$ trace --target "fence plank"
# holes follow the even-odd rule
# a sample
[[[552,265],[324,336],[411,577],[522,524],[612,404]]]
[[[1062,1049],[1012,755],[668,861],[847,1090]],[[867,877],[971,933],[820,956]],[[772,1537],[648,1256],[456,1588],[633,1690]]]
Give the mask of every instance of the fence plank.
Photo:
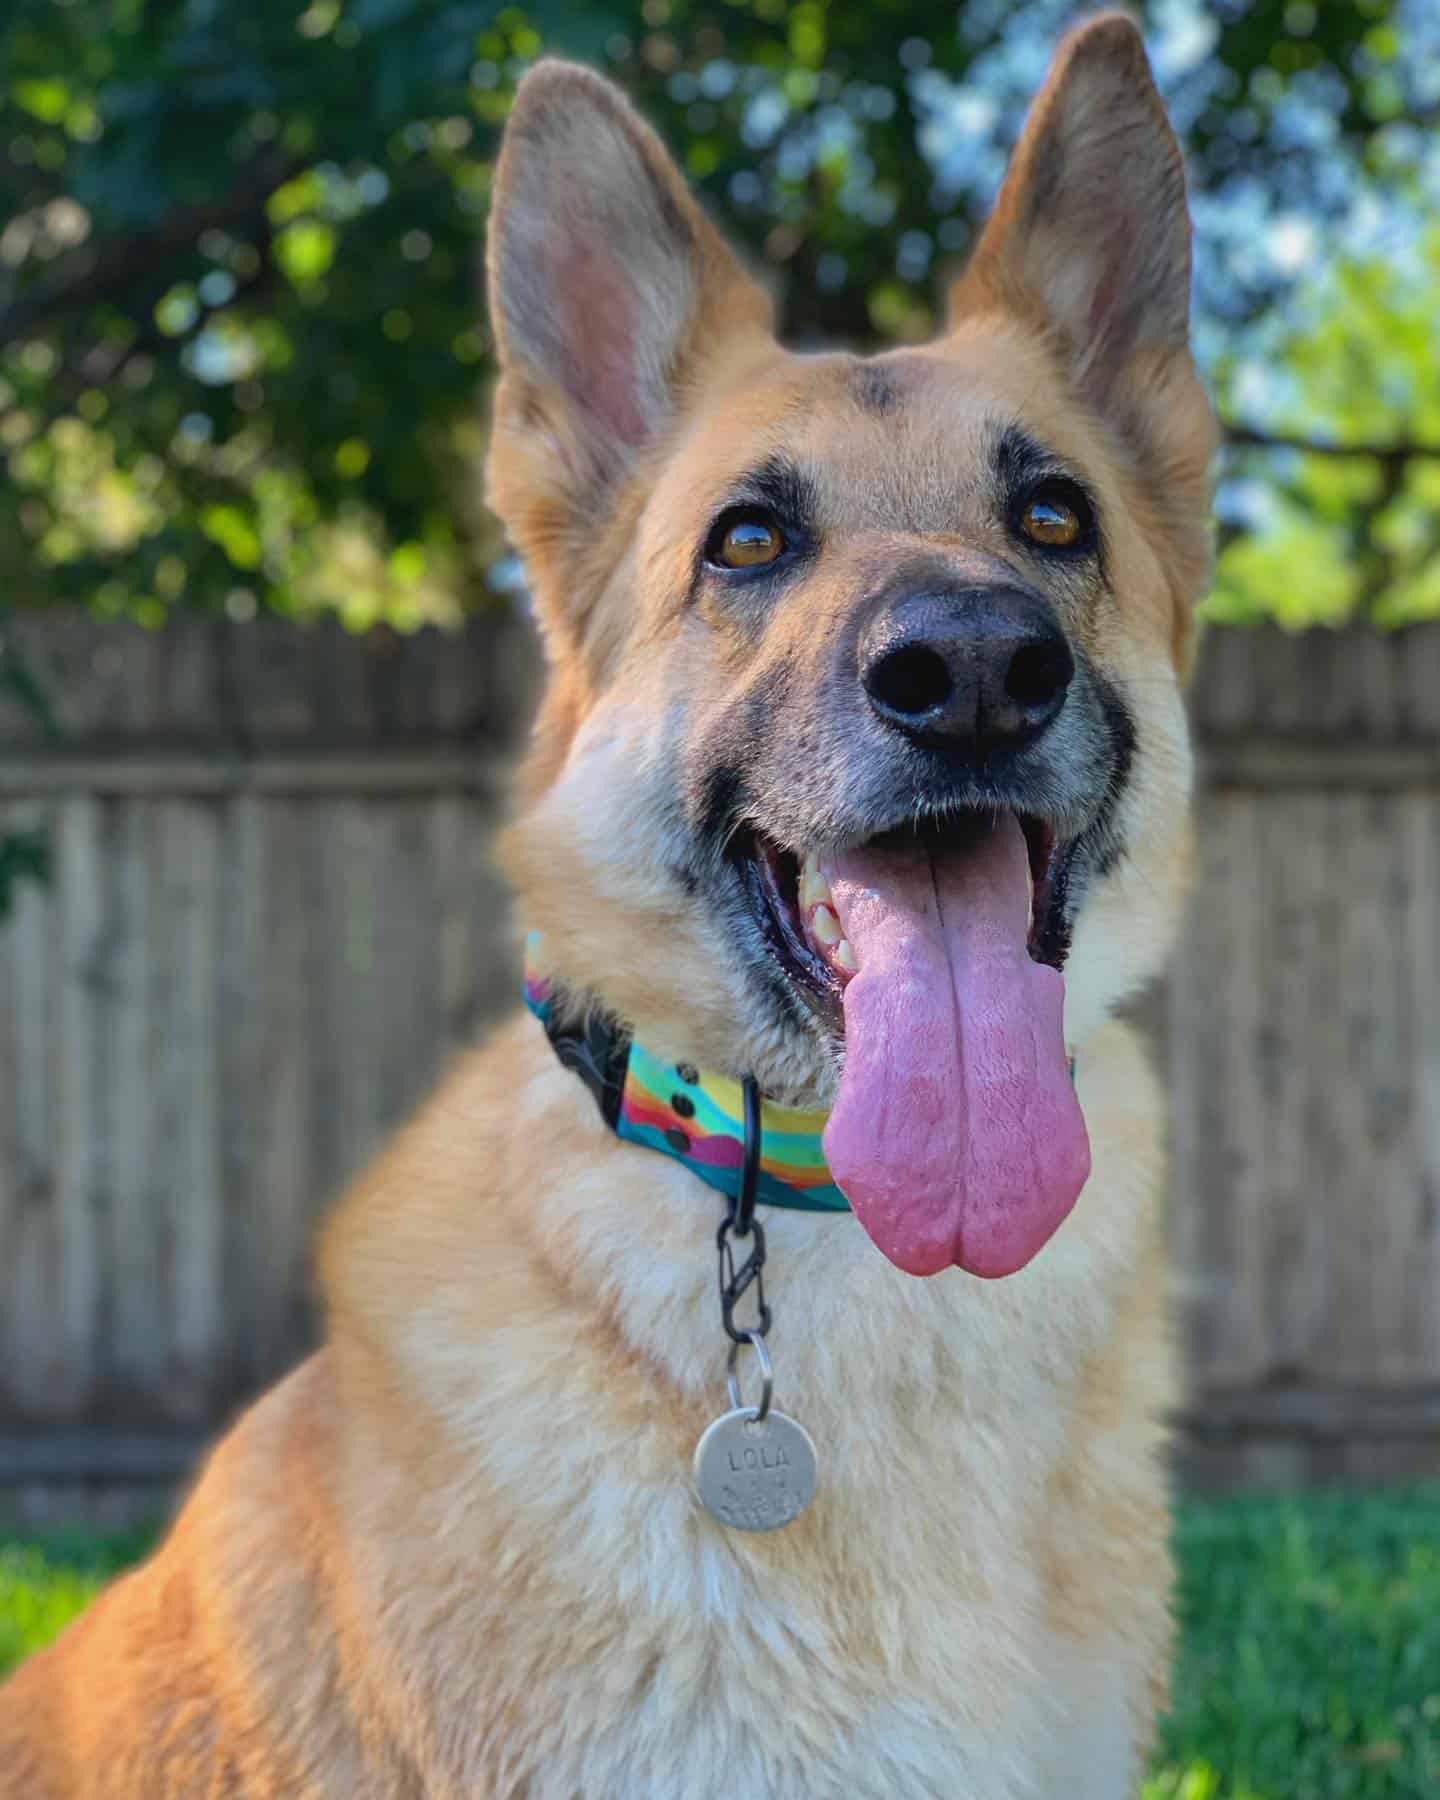
[[[1317,1055],[1295,1056],[1295,1044],[1320,1045],[1331,1010],[1326,987],[1315,980],[1315,971],[1326,964],[1327,950],[1314,903],[1332,878],[1323,832],[1325,797],[1302,793],[1282,810],[1265,803],[1256,808],[1267,854],[1264,880],[1261,966],[1265,980],[1262,1073],[1264,1105],[1256,1127],[1263,1135],[1267,1167],[1261,1215],[1267,1225],[1264,1254],[1250,1276],[1272,1321],[1264,1366],[1255,1372],[1269,1381],[1276,1371],[1304,1367],[1324,1326],[1326,1210],[1316,1203],[1316,1181],[1323,1178],[1324,1163],[1317,1170],[1309,1110],[1312,1090],[1318,1086],[1323,1106],[1325,1078],[1317,1075]]]
[[[1408,979],[1416,1048],[1413,1072],[1415,1095],[1414,1129],[1416,1164],[1414,1171],[1420,1244],[1411,1274],[1423,1368],[1440,1368],[1440,932],[1435,928],[1440,901],[1440,808],[1411,797],[1404,802],[1404,833],[1407,844],[1411,899],[1399,949]]]
[[[110,1028],[99,1045],[106,1082],[108,1204],[104,1240],[104,1277],[108,1293],[107,1382],[113,1397],[159,1395],[164,1389],[167,1373],[165,1331],[169,1308],[158,1274],[163,1196],[157,1191],[151,1080],[147,1078],[167,1031],[167,1022],[154,1011],[155,968],[171,951],[151,849],[148,810],[114,803],[107,880],[113,898],[111,976],[114,995]]]
[[[267,802],[263,809],[265,889],[251,904],[261,924],[250,972],[252,995],[249,1009],[256,1019],[255,1084],[249,1093],[232,1091],[227,1098],[236,1131],[251,1136],[254,1152],[245,1209],[252,1221],[252,1322],[234,1333],[249,1385],[272,1368],[285,1366],[299,1353],[308,1333],[307,1273],[309,1229],[324,1193],[316,1163],[314,1098],[308,1079],[310,1037],[315,1029],[311,990],[311,921],[307,915],[306,845],[316,831],[315,808],[305,801]]]
[[[161,886],[159,914],[168,927],[168,946],[157,961],[157,1015],[164,1024],[154,1069],[159,1129],[151,1152],[164,1208],[164,1264],[168,1290],[169,1364],[165,1395],[167,1415],[180,1420],[203,1415],[211,1402],[217,1352],[223,1339],[221,1277],[222,1234],[218,1067],[221,1033],[218,1003],[220,944],[219,815],[206,802],[164,801],[156,806],[154,847]]]
[[[0,1026],[8,1036],[7,1089],[0,1103],[7,1117],[5,1189],[10,1194],[4,1256],[0,1261],[0,1326],[5,1352],[0,1369],[6,1411],[21,1419],[55,1417],[52,1379],[55,1372],[57,1313],[53,1300],[60,1279],[56,1222],[54,1089],[57,1058],[51,941],[58,914],[38,888],[26,884],[19,889],[14,915],[0,936],[0,950],[5,956],[5,994],[9,999]],[[29,811],[4,815],[15,828],[33,826],[37,816]]]
[[[104,978],[102,887],[105,872],[100,841],[100,804],[90,796],[72,795],[61,804],[58,836],[67,878],[56,896],[57,926],[52,948],[58,1031],[54,1156],[55,1178],[56,1283],[54,1289],[58,1333],[52,1370],[52,1405],[60,1414],[79,1414],[89,1401],[98,1373],[101,1223],[97,1209],[98,1153],[101,1144],[98,1047]]]

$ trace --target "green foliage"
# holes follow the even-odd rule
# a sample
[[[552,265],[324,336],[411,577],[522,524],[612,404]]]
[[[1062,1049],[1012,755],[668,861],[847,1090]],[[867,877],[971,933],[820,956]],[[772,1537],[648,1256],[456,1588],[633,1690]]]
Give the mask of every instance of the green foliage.
[[[1301,430],[1323,444],[1436,446],[1434,453],[1344,457],[1296,451],[1267,459],[1268,484],[1257,519],[1222,556],[1210,609],[1217,621],[1248,624],[1270,616],[1293,625],[1337,622],[1361,610],[1385,626],[1440,616],[1440,348],[1433,323],[1440,311],[1440,231],[1431,228],[1401,257],[1339,263],[1317,283],[1309,306],[1280,339],[1275,352],[1287,390],[1287,412]]]
[[[466,512],[458,497],[474,432],[467,378],[482,359],[470,270],[503,95],[473,80],[486,50],[500,63],[539,44],[520,16],[420,0],[336,4],[142,5],[125,0],[21,0],[0,29],[0,65],[13,73],[0,124],[0,216],[10,211],[6,257],[21,273],[0,319],[3,441],[12,479],[0,505],[0,560],[21,603],[74,597],[158,623],[174,604],[293,607],[327,598],[327,573],[341,563],[361,593],[358,611],[443,612]]]
[[[353,623],[445,618],[479,598],[502,547],[478,500],[479,416],[491,362],[474,279],[498,133],[519,73],[544,49],[605,65],[660,125],[725,227],[776,270],[799,336],[854,341],[905,339],[931,329],[937,273],[963,251],[998,170],[998,146],[982,135],[959,157],[945,147],[946,120],[972,89],[1013,131],[1020,95],[999,65],[1019,57],[1028,89],[1066,8],[1057,1],[840,4],[825,0],[539,0],[523,9],[473,0],[9,0],[0,18],[0,334],[0,590],[18,605],[73,599],[159,624],[174,607],[338,609]],[[1402,46],[1389,0],[1351,6],[1233,0],[1220,9],[1211,89],[1188,121],[1199,182],[1294,176],[1281,127],[1293,88],[1322,79],[1339,84],[1341,127],[1362,152],[1393,119]],[[1227,568],[1225,617],[1275,609],[1271,553]],[[1429,604],[1430,584],[1418,578],[1388,605],[1401,614]],[[1326,592],[1332,613],[1357,597]]]
[[[1165,1722],[1143,1800],[1396,1800],[1440,1791],[1440,1494],[1421,1491],[1394,1495],[1322,1495],[1188,1504],[1177,1525],[1181,1646],[1173,1681],[1174,1709]],[[101,1580],[148,1548],[140,1538],[0,1545],[0,1671],[48,1640],[87,1603]]]

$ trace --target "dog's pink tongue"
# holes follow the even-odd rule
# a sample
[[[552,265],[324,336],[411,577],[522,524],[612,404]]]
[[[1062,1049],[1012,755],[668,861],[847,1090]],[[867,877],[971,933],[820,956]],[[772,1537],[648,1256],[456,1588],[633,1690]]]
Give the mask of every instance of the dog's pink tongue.
[[[954,1263],[976,1275],[996,1278],[1017,1271],[1039,1251],[1072,1207],[1090,1171],[1089,1143],[1069,1073],[1062,1023],[1063,979],[1057,970],[1031,962],[1027,949],[1030,878],[1026,845],[1018,822],[1009,816],[976,847],[943,856],[862,849],[837,858],[825,869],[841,922],[860,966],[844,990],[846,1056],[841,1088],[822,1141],[831,1172],[873,1241],[901,1270],[928,1275]]]

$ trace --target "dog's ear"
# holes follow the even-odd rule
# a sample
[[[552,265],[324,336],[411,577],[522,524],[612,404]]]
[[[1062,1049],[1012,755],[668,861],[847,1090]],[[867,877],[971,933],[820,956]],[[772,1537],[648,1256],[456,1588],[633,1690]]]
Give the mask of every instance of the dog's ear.
[[[1026,320],[1057,345],[1077,395],[1110,425],[1144,501],[1175,601],[1177,663],[1187,663],[1192,635],[1192,604],[1208,582],[1213,546],[1209,519],[1210,463],[1216,440],[1215,420],[1189,354],[1190,232],[1182,157],[1152,78],[1141,37],[1129,18],[1112,12],[1079,28],[1065,40],[1027,122],[990,221],[950,300],[952,327],[972,314],[1000,311]]]
[[[1188,341],[1190,233],[1182,157],[1153,80],[1139,31],[1124,14],[1106,14],[1077,29],[1062,43],[1045,86],[1034,103],[992,215],[969,265],[951,293],[951,321],[998,306],[1032,318],[1059,336],[1081,387],[1100,403],[1135,352],[1184,349]]]
[[[676,417],[703,360],[747,331],[769,331],[770,305],[700,210],[660,142],[613,85],[583,67],[547,59],[525,77],[510,115],[496,175],[488,248],[490,307],[501,373],[490,465],[491,497],[529,563],[547,625],[582,625],[554,617],[563,607],[584,601],[572,560],[593,537],[617,486]]]

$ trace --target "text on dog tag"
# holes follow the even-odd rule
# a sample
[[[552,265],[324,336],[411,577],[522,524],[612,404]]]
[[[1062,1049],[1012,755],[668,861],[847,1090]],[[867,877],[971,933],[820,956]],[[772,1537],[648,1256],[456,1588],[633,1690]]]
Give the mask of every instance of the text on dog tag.
[[[808,1434],[798,1422],[772,1408],[761,1422],[754,1407],[740,1407],[720,1416],[707,1428],[697,1445],[694,1457],[694,1478],[699,1497],[709,1513],[721,1524],[744,1531],[767,1531],[781,1528],[797,1517],[812,1500],[817,1484],[816,1452]]]

